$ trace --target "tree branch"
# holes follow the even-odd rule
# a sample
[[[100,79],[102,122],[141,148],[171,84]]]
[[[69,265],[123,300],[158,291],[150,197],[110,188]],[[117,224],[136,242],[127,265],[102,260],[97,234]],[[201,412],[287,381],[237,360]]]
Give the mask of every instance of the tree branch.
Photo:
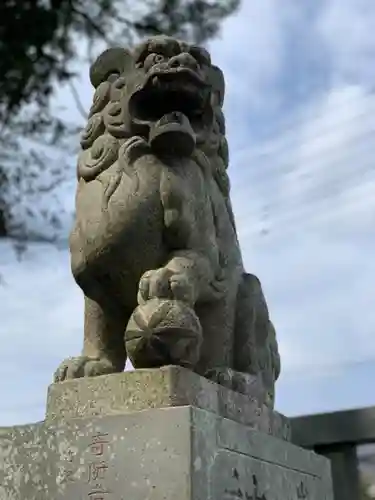
[[[87,113],[80,99],[79,93],[71,80],[68,80],[68,84],[70,88],[72,95],[78,110],[82,118],[86,121],[87,119]]]
[[[76,8],[72,6],[72,10],[77,16],[82,18],[87,25],[91,27],[93,31],[94,31],[102,38],[107,42],[109,42],[109,41],[106,34],[97,23],[94,22],[90,16]]]

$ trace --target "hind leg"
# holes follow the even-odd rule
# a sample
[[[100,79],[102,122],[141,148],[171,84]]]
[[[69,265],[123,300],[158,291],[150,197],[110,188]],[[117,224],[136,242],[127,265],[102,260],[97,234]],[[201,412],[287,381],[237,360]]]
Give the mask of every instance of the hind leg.
[[[196,305],[196,311],[201,323],[203,332],[203,340],[200,359],[195,369],[195,371],[201,375],[214,380],[216,377],[215,373],[222,373],[232,366],[233,352],[233,332],[234,314],[233,305],[231,304],[230,297],[226,297],[221,300],[210,303]]]
[[[85,296],[84,335],[84,342],[82,355],[74,358],[69,358],[63,361],[55,373],[54,378],[55,383],[63,380],[88,376],[96,376],[111,373],[120,372],[124,370],[126,359],[126,353],[124,343],[124,333],[127,322],[130,315],[113,306],[108,305],[104,306],[93,300]]]
[[[251,380],[255,380],[260,400],[270,407],[274,406],[275,384],[280,372],[280,360],[275,332],[272,322],[270,321],[268,309],[261,285],[257,277],[253,275],[245,273],[238,292],[237,304],[236,323],[234,334],[234,352],[233,367],[237,372],[249,375],[249,386],[245,391],[252,392],[255,387]]]
[[[208,310],[207,306],[201,311],[199,316],[202,324],[204,340],[203,341],[201,357],[195,371],[199,374],[214,382],[231,390],[242,393],[247,395],[258,396],[260,392],[256,378],[246,373],[240,373],[234,369],[233,362],[235,355],[233,348],[233,335],[235,315],[233,307],[229,307],[229,303],[224,300],[214,305]]]

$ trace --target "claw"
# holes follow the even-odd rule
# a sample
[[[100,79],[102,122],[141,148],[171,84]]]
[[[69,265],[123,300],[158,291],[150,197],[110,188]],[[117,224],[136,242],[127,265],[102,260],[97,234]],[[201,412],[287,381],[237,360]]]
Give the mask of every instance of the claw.
[[[63,361],[54,374],[54,383],[61,382],[65,380],[80,378],[84,377],[97,376],[112,373],[116,371],[113,365],[108,360],[104,359],[92,358],[84,356],[79,356],[81,357],[69,358]]]
[[[138,298],[139,305],[143,304],[149,300],[155,298],[180,300],[193,305],[194,303],[194,290],[187,276],[182,273],[175,273],[167,268],[161,268],[156,270],[151,270],[144,273],[139,283]]]

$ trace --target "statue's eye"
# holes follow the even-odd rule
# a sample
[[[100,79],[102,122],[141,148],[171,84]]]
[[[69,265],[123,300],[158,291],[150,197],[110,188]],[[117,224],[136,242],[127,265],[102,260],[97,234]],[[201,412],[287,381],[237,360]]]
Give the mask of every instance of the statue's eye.
[[[144,62],[144,67],[147,72],[152,66],[154,66],[155,64],[159,64],[165,61],[165,57],[164,56],[160,54],[152,53],[147,56]]]

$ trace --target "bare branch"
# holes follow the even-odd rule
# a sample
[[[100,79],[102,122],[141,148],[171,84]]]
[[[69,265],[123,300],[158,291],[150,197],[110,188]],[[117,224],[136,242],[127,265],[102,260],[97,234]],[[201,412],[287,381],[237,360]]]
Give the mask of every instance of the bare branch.
[[[74,100],[78,110],[81,116],[84,120],[87,120],[87,113],[80,99],[79,93],[78,92],[72,80],[69,80],[68,83],[69,86]]]
[[[91,17],[84,12],[83,12],[72,6],[72,10],[77,16],[82,18],[86,24],[104,40],[109,43],[109,41],[106,34],[98,24],[93,21]]]

